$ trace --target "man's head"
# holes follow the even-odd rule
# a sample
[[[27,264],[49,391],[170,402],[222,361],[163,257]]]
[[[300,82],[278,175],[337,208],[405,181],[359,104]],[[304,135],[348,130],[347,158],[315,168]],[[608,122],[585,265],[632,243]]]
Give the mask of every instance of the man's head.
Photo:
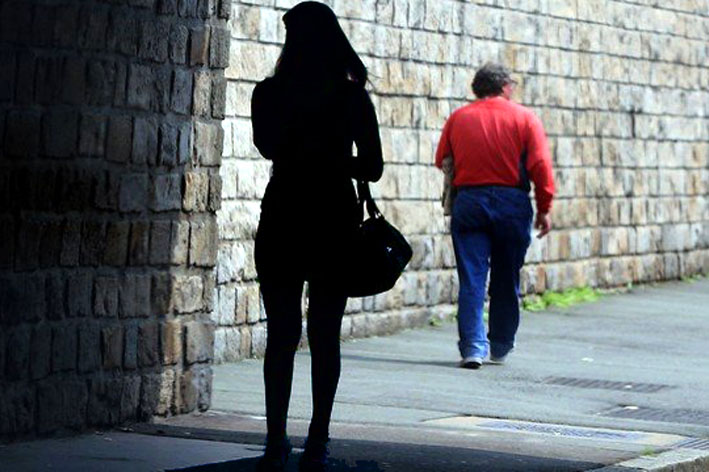
[[[509,100],[513,89],[517,82],[511,78],[509,70],[505,67],[499,64],[493,63],[485,63],[476,73],[472,85],[473,93],[479,98],[483,98],[502,95]]]

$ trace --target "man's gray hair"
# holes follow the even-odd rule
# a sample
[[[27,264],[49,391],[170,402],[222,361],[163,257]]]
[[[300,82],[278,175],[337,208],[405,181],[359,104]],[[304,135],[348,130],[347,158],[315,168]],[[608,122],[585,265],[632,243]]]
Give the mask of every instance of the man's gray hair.
[[[475,95],[479,98],[500,95],[504,86],[515,81],[511,78],[509,69],[500,64],[488,62],[481,67],[476,73],[472,83],[472,88]]]

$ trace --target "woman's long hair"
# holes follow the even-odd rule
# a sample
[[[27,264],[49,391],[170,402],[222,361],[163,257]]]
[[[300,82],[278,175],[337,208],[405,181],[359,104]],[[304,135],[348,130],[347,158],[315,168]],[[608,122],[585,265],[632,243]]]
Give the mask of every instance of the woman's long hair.
[[[367,70],[341,28],[335,14],[327,5],[312,1],[305,1],[291,8],[283,17],[286,28],[286,39],[275,69],[275,76],[284,78],[295,77],[304,78],[318,74],[352,81],[364,87],[367,80]]]

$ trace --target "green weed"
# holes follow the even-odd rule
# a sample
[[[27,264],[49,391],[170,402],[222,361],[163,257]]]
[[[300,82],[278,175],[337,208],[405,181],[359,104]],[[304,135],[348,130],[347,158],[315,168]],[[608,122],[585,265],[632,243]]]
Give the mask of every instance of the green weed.
[[[548,291],[541,295],[532,295],[528,296],[523,299],[523,308],[527,311],[541,311],[551,306],[555,306],[563,308],[581,303],[597,301],[601,295],[599,291],[590,287],[577,287],[558,292]]]

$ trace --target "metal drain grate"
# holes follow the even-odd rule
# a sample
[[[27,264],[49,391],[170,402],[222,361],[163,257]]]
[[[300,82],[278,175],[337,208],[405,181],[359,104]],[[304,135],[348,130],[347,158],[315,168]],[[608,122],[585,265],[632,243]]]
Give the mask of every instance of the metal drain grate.
[[[631,432],[613,431],[609,431],[586,428],[579,428],[553,425],[547,424],[519,423],[503,421],[491,421],[480,423],[478,426],[491,429],[530,432],[546,434],[557,436],[600,439],[615,440],[634,440],[641,436],[637,433]]]
[[[543,382],[547,384],[573,387],[577,388],[600,389],[626,391],[644,393],[654,393],[665,389],[672,388],[671,386],[662,384],[627,382],[612,381],[596,379],[590,379],[567,377],[559,377],[553,376],[545,378]]]
[[[674,448],[683,448],[699,450],[709,450],[709,439],[690,438],[677,443],[672,446]]]
[[[709,411],[685,409],[667,409],[636,407],[621,407],[603,413],[604,416],[640,420],[699,425],[709,426]]]

